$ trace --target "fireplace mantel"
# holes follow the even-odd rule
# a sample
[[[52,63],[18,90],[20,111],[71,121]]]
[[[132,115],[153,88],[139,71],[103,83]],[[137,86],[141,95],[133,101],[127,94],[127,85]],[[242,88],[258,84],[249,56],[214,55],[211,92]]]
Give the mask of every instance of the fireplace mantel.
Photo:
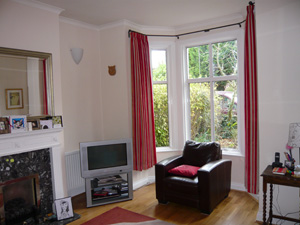
[[[65,186],[63,181],[62,158],[62,140],[63,136],[62,134],[63,128],[52,128],[54,129],[41,130],[37,130],[18,133],[4,134],[0,135],[0,157],[11,155],[18,154],[31,151],[44,149],[49,148],[51,149],[52,167],[52,178],[54,193],[54,198],[60,198],[65,197]]]

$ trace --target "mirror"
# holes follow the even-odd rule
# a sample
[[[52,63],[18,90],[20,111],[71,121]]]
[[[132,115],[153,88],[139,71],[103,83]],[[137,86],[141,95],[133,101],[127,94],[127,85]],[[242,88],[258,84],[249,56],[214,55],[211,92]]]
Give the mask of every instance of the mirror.
[[[37,116],[48,116],[46,115],[54,116],[54,103],[52,65],[52,55],[48,53],[29,51],[14,49],[0,47],[0,116],[18,115]]]

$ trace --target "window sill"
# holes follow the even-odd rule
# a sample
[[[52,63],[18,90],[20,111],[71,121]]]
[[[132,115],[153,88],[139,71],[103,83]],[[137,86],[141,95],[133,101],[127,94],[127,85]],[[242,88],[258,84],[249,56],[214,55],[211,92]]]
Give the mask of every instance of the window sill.
[[[182,149],[173,149],[169,147],[160,147],[156,148],[156,150],[157,153],[170,152],[182,152]],[[223,150],[222,148],[222,155],[235,156],[240,157],[244,157],[244,156],[241,152],[237,151],[231,151]]]
[[[223,150],[222,148],[222,155],[235,156],[240,157],[244,157],[244,155],[239,151],[231,151]]]
[[[174,152],[183,151],[180,149],[173,149],[169,147],[157,147],[156,150],[157,153],[166,152]]]

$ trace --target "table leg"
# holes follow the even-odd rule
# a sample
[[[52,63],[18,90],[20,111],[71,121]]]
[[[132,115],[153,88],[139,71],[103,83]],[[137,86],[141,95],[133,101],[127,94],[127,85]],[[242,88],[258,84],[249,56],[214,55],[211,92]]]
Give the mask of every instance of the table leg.
[[[264,225],[268,224],[266,222],[266,200],[267,186],[267,182],[266,184],[265,180],[263,180],[263,223]]]
[[[273,203],[273,185],[274,184],[270,183],[270,211],[269,212],[270,224],[272,224],[272,217],[273,211],[272,213]]]

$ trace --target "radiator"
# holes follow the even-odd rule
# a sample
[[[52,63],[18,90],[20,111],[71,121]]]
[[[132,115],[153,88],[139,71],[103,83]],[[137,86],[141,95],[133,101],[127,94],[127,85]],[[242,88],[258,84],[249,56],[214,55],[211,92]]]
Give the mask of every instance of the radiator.
[[[67,152],[65,153],[66,171],[67,187],[68,195],[70,196],[74,196],[82,193],[85,192],[85,181],[81,176],[80,159],[79,150],[77,151]]]

